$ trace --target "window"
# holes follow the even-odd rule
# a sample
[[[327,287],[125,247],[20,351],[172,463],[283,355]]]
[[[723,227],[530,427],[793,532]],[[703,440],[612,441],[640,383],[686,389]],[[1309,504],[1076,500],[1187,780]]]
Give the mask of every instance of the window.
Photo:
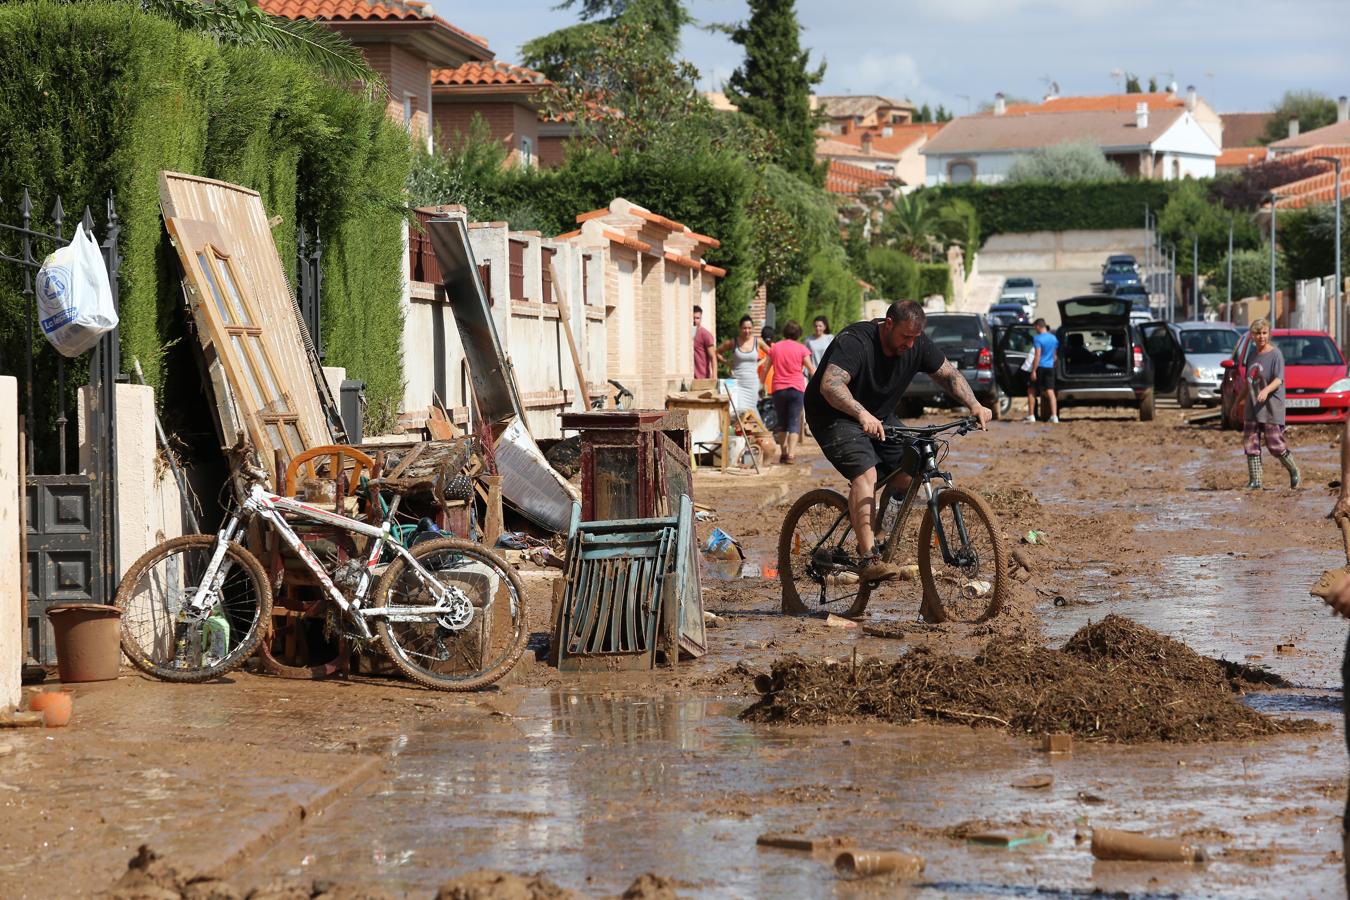
[[[403,121],[408,130],[412,131],[414,117],[417,111],[416,95],[409,93],[405,93],[403,104]]]
[[[533,166],[534,162],[532,142],[527,136],[520,139],[519,155],[520,153],[520,163],[522,167],[527,168]]]
[[[964,184],[973,182],[975,178],[975,167],[973,163],[968,161],[958,161],[950,164],[948,170],[949,182],[953,184]]]

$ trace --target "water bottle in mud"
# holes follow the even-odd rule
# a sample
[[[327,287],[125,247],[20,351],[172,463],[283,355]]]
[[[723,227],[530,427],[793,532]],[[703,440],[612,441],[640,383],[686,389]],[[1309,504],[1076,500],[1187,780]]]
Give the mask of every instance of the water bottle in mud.
[[[216,664],[228,656],[229,648],[230,627],[227,619],[218,610],[203,622],[201,643],[204,660],[207,664]]]

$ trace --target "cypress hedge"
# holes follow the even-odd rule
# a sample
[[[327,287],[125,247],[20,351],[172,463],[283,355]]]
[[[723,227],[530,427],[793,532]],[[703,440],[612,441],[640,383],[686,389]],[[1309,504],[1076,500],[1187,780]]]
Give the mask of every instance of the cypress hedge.
[[[268,214],[282,217],[273,233],[286,271],[294,272],[297,222],[317,223],[324,236],[323,326],[328,365],[346,366],[352,377],[363,379],[376,417],[394,412],[403,390],[399,352],[402,191],[410,164],[407,134],[384,118],[383,105],[330,83],[306,65],[263,49],[224,47],[124,3],[35,1],[0,5],[0,222],[17,222],[17,200],[26,186],[43,215],[59,193],[73,222],[87,203],[94,211],[101,237],[105,198],[114,191],[121,224],[121,340],[126,369],[138,358],[153,386],[185,378],[196,383],[196,372],[177,371],[182,355],[166,356],[166,349],[184,337],[178,264],[164,232],[159,206],[158,171],[168,169],[230,181],[258,190]],[[0,266],[0,361],[11,372],[30,338],[18,266]]]
[[[1038,231],[1091,230],[1143,227],[1145,205],[1155,211],[1162,210],[1177,183],[1148,180],[1124,180],[1111,182],[976,184],[951,185],[934,188],[940,202],[950,199],[964,200],[974,206],[982,238],[1001,233],[1022,233]]]

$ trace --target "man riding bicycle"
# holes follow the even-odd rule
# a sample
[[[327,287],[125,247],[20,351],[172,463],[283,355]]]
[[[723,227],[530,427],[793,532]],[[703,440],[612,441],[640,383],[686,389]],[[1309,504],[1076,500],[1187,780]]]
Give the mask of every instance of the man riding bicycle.
[[[916,371],[928,374],[938,386],[968,409],[984,430],[993,413],[978,402],[966,380],[923,331],[927,315],[917,302],[903,301],[890,305],[885,318],[855,323],[837,333],[805,391],[805,417],[826,458],[850,483],[848,509],[863,567],[858,576],[865,581],[883,581],[897,578],[902,570],[896,565],[882,562],[876,552],[873,526],[878,464],[887,476],[900,466],[904,446],[885,442],[885,427],[901,424],[893,412]],[[896,480],[897,490],[907,489],[910,479],[902,473]]]

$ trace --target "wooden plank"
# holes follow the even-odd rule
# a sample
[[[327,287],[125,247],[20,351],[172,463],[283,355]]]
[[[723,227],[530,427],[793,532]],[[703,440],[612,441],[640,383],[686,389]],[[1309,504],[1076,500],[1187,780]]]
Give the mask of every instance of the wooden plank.
[[[585,392],[587,383],[571,324],[570,302],[568,297],[562,288],[563,282],[558,276],[554,258],[549,257],[549,268],[552,279],[552,290],[558,292],[556,296],[560,325],[563,330],[572,360],[582,399],[583,408],[586,404]]]

